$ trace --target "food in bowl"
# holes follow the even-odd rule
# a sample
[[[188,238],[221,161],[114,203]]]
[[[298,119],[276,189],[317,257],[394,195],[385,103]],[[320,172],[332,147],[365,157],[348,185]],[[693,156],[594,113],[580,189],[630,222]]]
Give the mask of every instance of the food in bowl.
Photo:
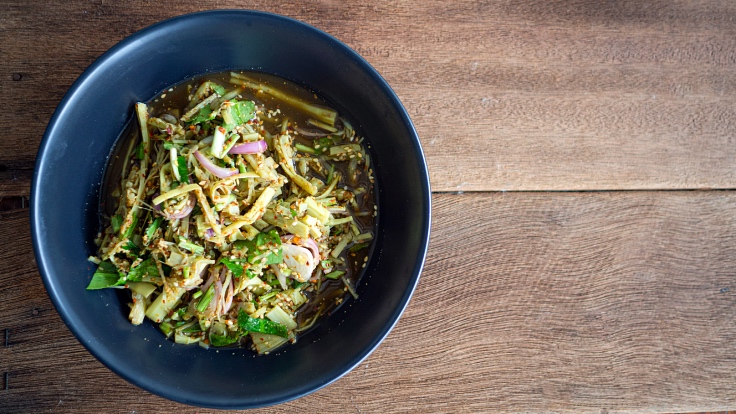
[[[355,293],[354,287],[368,258],[377,212],[370,158],[364,138],[358,136],[351,124],[315,94],[277,77],[251,72],[229,72],[196,78],[164,91],[151,102],[135,104],[138,126],[122,137],[122,152],[112,159],[106,185],[114,187],[104,204],[111,208],[107,222],[97,239],[98,255],[89,259],[99,265],[86,289],[120,288],[129,290],[131,298],[129,320],[136,326],[147,318],[157,324],[163,334],[180,344],[199,344],[205,347],[250,346],[260,354],[267,354],[312,328],[318,320]]]

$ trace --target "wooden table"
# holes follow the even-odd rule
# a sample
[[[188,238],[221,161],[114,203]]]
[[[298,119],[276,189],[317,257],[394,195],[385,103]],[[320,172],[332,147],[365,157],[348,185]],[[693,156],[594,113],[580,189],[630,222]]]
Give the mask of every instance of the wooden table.
[[[391,84],[407,108],[420,135],[431,174],[434,207],[432,237],[426,267],[416,293],[398,325],[376,352],[343,379],[305,398],[257,412],[287,412],[690,411],[736,409],[736,159],[736,1],[529,1],[272,1],[120,2],[107,0],[34,2],[6,0],[0,8],[0,229],[0,412],[203,412],[156,397],[125,382],[95,360],[68,331],[48,299],[33,259],[27,206],[36,151],[51,114],[72,82],[94,59],[129,34],[165,18],[197,10],[228,7],[266,10],[301,19],[339,38],[364,56]]]

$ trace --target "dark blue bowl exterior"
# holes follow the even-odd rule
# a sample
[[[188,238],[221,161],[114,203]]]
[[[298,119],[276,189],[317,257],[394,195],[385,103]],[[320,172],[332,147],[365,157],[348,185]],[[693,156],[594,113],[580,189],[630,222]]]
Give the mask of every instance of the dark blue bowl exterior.
[[[348,47],[327,34],[298,21],[267,13],[231,10],[196,13],[167,20],[132,35],[104,54],[80,76],[58,107],[49,124],[39,150],[33,182],[31,204],[32,235],[38,266],[47,290],[60,315],[80,342],[105,365],[127,380],[151,392],[182,403],[215,408],[248,408],[280,403],[308,394],[338,379],[366,358],[388,334],[405,308],[417,284],[427,250],[430,225],[430,194],[428,173],[418,138],[405,109],[387,84],[368,63]],[[95,268],[85,259],[97,250],[92,241],[98,228],[98,194],[108,155],[125,124],[131,119],[134,102],[148,100],[164,89],[199,74],[232,69],[256,70],[278,75],[309,87],[337,105],[367,137],[377,179],[380,220],[374,252],[358,290],[360,297],[324,320],[318,328],[278,354],[256,357],[248,350],[205,350],[196,346],[178,346],[165,339],[150,322],[135,328],[127,320],[127,309],[114,290],[87,292],[85,288]]]

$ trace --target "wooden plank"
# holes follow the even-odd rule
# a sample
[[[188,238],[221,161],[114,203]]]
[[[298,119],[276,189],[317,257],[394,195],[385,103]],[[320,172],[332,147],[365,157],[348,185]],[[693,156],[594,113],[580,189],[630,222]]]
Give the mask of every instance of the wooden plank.
[[[733,322],[736,312],[736,192],[705,192],[679,192],[435,194],[434,219],[430,252],[420,284],[403,318],[377,351],[346,377],[306,398],[257,412],[339,412],[640,411],[679,412],[736,408],[736,327]],[[41,286],[31,251],[27,210],[0,212],[0,330],[9,329],[9,348],[0,347],[0,375],[9,372],[9,390],[0,390],[2,412],[91,412],[126,411],[203,412],[155,397],[126,383],[93,359],[64,327]]]
[[[736,133],[736,56],[736,4],[720,1],[609,2],[604,4],[556,0],[541,2],[430,1],[396,0],[385,2],[297,2],[282,4],[263,1],[206,1],[166,5],[136,0],[123,3],[112,2],[52,1],[41,3],[8,0],[0,17],[0,94],[13,100],[0,115],[0,195],[28,195],[31,166],[43,131],[55,107],[75,78],[97,57],[128,34],[164,18],[201,9],[222,8],[254,8],[293,16],[335,35],[362,54],[391,83],[412,116],[426,152],[435,191],[736,188],[736,148],[732,141]]]

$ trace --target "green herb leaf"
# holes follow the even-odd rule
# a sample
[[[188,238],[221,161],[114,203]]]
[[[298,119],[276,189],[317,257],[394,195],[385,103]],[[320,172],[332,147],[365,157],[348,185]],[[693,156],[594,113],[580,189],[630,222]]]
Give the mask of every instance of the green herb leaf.
[[[117,234],[119,233],[123,220],[122,216],[120,215],[116,215],[111,218],[111,225],[114,233]]]
[[[223,124],[223,126],[228,132],[235,128],[235,127],[245,123],[254,117],[255,113],[255,103],[252,101],[232,101],[232,105],[228,107],[230,115],[232,119],[232,123]]]
[[[287,327],[279,323],[266,319],[253,318],[249,316],[241,309],[238,318],[238,325],[243,332],[252,332],[261,333],[280,336],[285,338],[288,337],[288,332]]]
[[[208,121],[214,118],[213,112],[209,105],[205,105],[205,106],[201,108],[199,112],[193,117],[189,120],[188,124],[193,125]]]
[[[212,84],[212,88],[217,94],[221,96],[225,94],[225,88],[220,85],[214,84]]]
[[[146,230],[145,233],[149,241],[152,239],[156,231],[160,226],[163,220],[163,217],[157,217]]]
[[[139,160],[143,160],[145,157],[144,146],[143,142],[141,142],[136,149],[136,156]]]
[[[254,279],[252,278],[256,277],[256,273],[250,269],[245,269],[245,272],[246,276],[250,279]]]
[[[221,257],[219,262],[223,264],[232,272],[233,276],[238,277],[242,276],[244,272],[244,267],[232,261],[226,257]]]
[[[177,166],[178,172],[182,182],[187,183],[189,183],[189,172],[187,166],[187,161],[186,157],[180,155],[177,159]]]
[[[259,233],[254,239],[237,241],[233,245],[234,248],[239,250],[246,249],[248,254],[247,259],[248,263],[254,264],[257,257],[262,255],[270,249],[270,253],[266,256],[266,261],[261,264],[265,265],[282,263],[283,259],[283,252],[281,248],[281,240],[276,230],[272,229],[271,231]]]
[[[124,250],[128,251],[132,255],[137,257],[140,253],[140,247],[136,245],[133,241],[129,240],[128,241],[123,247]]]
[[[153,258],[149,257],[141,262],[139,265],[131,269],[128,273],[127,277],[127,281],[138,282],[142,280],[144,276],[153,277],[158,277],[159,275],[157,266]]]
[[[98,265],[98,269],[94,273],[90,282],[86,289],[89,290],[94,290],[123,285],[126,279],[124,274],[118,271],[114,264],[108,261],[103,261]]]

